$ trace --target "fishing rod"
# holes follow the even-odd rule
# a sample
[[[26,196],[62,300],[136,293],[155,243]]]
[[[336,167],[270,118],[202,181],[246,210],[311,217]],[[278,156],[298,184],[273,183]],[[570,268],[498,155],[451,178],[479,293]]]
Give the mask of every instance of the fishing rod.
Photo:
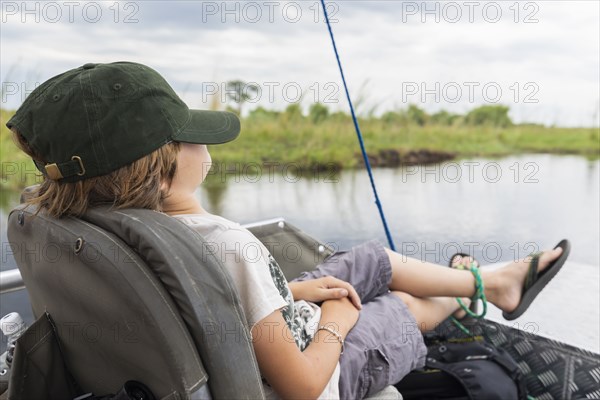
[[[325,0],[320,0],[324,14],[325,19],[328,29],[343,84],[350,109],[353,122],[360,146],[363,159],[365,163],[374,197],[389,245],[392,250],[395,250],[395,246],[386,220],[381,202],[378,195],[370,163],[366,151],[363,138],[351,98],[349,92],[336,44],[332,30],[325,2]]]

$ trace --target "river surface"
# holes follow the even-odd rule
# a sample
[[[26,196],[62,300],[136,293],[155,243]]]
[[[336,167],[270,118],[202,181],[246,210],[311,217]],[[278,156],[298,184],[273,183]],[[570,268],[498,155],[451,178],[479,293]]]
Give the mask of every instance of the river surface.
[[[600,229],[600,162],[577,156],[527,154],[497,159],[477,158],[425,166],[379,169],[373,171],[383,209],[397,250],[410,256],[444,264],[454,252],[461,251],[473,254],[484,264],[491,264],[523,257],[539,248],[550,248],[564,238],[570,239],[573,247],[570,260],[588,266],[592,280],[598,280]],[[212,174],[208,185],[199,187],[197,194],[205,208],[212,212],[241,223],[251,222],[280,216],[312,235],[342,249],[373,238],[387,243],[366,170],[348,170],[335,174],[324,172],[298,178],[293,165],[280,173],[267,168],[251,168],[236,175]],[[596,349],[600,340],[597,326],[590,326],[600,312],[600,301],[597,285],[593,284],[583,293],[572,293],[589,306],[595,317],[577,324],[573,329],[591,331],[587,348]],[[1,270],[17,267],[7,249],[6,226],[7,212],[18,203],[18,193],[3,193],[0,215],[2,246]],[[29,321],[31,317],[25,292],[3,295],[0,304],[0,315],[19,310]],[[572,304],[566,302],[563,310],[557,310],[553,315],[567,314]]]

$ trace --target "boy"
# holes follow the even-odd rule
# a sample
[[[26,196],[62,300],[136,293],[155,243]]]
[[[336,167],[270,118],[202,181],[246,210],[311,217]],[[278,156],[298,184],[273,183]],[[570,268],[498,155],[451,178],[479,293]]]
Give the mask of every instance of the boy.
[[[146,208],[164,212],[193,227],[212,245],[231,275],[239,293],[259,366],[269,395],[285,398],[363,398],[397,382],[412,369],[422,366],[426,351],[420,333],[412,327],[427,331],[459,309],[453,297],[469,298],[476,290],[475,275],[480,275],[485,285],[477,288],[510,317],[522,313],[532,300],[529,289],[538,289],[536,276],[553,276],[563,263],[567,252],[559,247],[535,257],[531,264],[524,259],[493,271],[472,269],[473,274],[404,257],[373,241],[333,255],[315,269],[288,283],[270,253],[251,233],[235,223],[207,212],[193,193],[205,179],[211,160],[206,145],[223,143],[236,139],[240,130],[239,120],[231,113],[190,110],[156,71],[140,64],[120,62],[109,64],[86,64],[50,79],[35,90],[7,123],[21,148],[30,155],[45,178],[37,194],[28,201],[51,216],[81,215],[89,208],[101,203],[111,203],[116,208]],[[467,266],[476,263],[470,257],[457,257],[453,264]]]

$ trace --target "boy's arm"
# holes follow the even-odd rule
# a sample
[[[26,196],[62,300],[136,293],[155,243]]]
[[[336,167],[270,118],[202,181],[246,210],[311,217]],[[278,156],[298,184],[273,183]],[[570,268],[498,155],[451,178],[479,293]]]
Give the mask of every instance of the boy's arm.
[[[279,310],[277,310],[258,322],[252,329],[253,344],[258,363],[262,374],[281,398],[317,398],[323,391],[332,376],[340,357],[341,345],[336,337],[328,331],[322,330],[317,331],[313,340],[303,353],[297,346],[290,331]],[[344,339],[357,320],[359,312],[346,296],[342,299],[325,301],[321,309],[321,317],[319,326],[325,325],[331,327],[335,327]]]

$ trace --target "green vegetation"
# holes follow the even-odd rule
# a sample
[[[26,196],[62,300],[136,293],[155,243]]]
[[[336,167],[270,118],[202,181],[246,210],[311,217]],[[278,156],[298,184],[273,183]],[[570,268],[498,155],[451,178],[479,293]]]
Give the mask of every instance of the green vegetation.
[[[257,85],[238,80],[227,81],[225,94],[228,100],[234,102],[237,106],[237,111],[238,115],[241,114],[243,104],[252,99],[258,94],[259,88]]]
[[[511,126],[512,122],[508,116],[509,108],[510,107],[498,105],[488,105],[479,107],[472,110],[465,116],[465,122],[469,125],[473,125],[477,126],[482,125],[488,125],[505,128]]]
[[[15,112],[0,109],[0,168],[0,189],[18,189],[35,183],[40,180],[37,176],[37,171],[31,159],[21,151],[17,147],[13,140],[10,130],[6,127],[6,123]],[[0,196],[0,205],[4,202],[4,196]]]
[[[519,153],[534,152],[579,154],[594,158],[600,156],[600,130],[596,128],[560,128],[531,124],[513,124],[508,115],[508,106],[484,106],[474,109],[464,116],[443,111],[430,115],[415,105],[411,105],[405,110],[385,112],[381,117],[364,117],[359,120],[368,153],[376,160],[384,158],[385,153],[397,152],[401,164],[404,156],[412,152],[423,150],[444,154],[450,158],[476,156],[499,156]],[[242,135],[231,145],[210,147],[213,160],[218,163],[243,165],[254,162],[295,163],[302,168],[349,168],[362,166],[359,147],[350,116],[342,112],[331,113],[324,104],[313,104],[309,109],[308,115],[304,115],[299,104],[290,104],[284,112],[271,111],[260,107],[249,113],[242,123]]]
[[[431,115],[413,104],[404,110],[386,112],[380,117],[371,116],[359,118],[368,154],[372,157],[374,166],[394,166],[415,158],[414,153],[425,154],[424,158],[416,157],[418,163],[458,157],[483,156],[500,156],[518,153],[535,152],[580,154],[593,158],[600,157],[600,130],[596,128],[560,128],[529,124],[513,124],[508,116],[508,108],[503,106],[485,106],[474,109],[464,116],[441,111]],[[275,167],[294,162],[294,169],[330,169],[362,167],[362,161],[359,148],[350,116],[341,112],[332,112],[324,104],[313,104],[305,116],[299,104],[290,104],[285,111],[279,112],[258,107],[242,120],[242,134],[235,142],[222,146],[211,146],[211,154],[216,167],[226,166],[227,170],[238,170],[253,163],[270,163]],[[18,188],[35,181],[34,168],[30,160],[17,149],[5,124],[12,112],[1,110],[0,152],[3,166],[0,184],[3,188]]]

